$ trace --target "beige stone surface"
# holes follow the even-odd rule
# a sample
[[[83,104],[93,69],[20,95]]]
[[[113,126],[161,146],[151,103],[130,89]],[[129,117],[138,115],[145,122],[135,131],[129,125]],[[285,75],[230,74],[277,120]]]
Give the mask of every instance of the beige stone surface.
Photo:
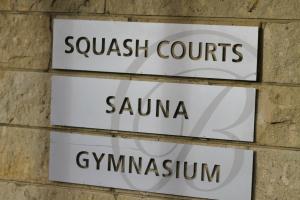
[[[20,124],[24,125],[39,126],[49,126],[50,106],[50,89],[51,87],[49,74],[44,73],[30,72],[18,72],[0,71],[0,123]]]
[[[0,129],[0,179],[21,180],[28,180],[40,182],[47,182],[48,178],[48,161],[49,147],[50,143],[48,131],[42,130],[23,128],[3,127],[3,125]],[[0,197],[1,200],[1,194]]]
[[[22,1],[17,1],[15,6],[15,10],[24,11],[39,11],[64,12],[74,12],[95,13],[102,13],[104,12],[104,8],[105,0],[28,0]]]
[[[177,17],[157,16],[142,16],[138,15],[134,16],[120,15],[120,16],[125,16],[133,22],[139,22],[160,23],[167,23],[186,24],[190,24],[219,25],[240,26],[255,26],[259,27],[261,23],[260,19],[251,20],[237,19],[233,20],[230,18],[222,18],[222,20],[218,19],[210,18],[204,18],[184,17]],[[119,15],[115,15],[118,16],[119,16]]]
[[[39,185],[19,183],[0,181],[0,199],[3,200],[115,200],[113,194],[100,191],[80,190],[76,188],[60,187],[53,186],[49,185]]]
[[[258,98],[257,117],[256,124],[257,129],[256,136],[256,140],[259,144],[290,147],[295,147],[300,148],[300,87],[272,86],[265,86],[260,89],[258,93],[259,97]]]
[[[11,0],[1,0],[0,5],[0,10],[11,10],[12,8],[11,4]]]
[[[224,0],[150,0],[107,0],[107,12],[115,14],[127,14],[150,15],[184,16],[218,17],[251,18],[266,18],[289,19],[300,19],[300,1],[296,0]]]
[[[255,191],[255,200],[299,200],[300,194],[300,151],[277,150],[263,149],[258,149],[256,158]]]
[[[286,24],[274,23],[270,23],[266,24],[264,31],[263,46],[263,81],[266,82],[287,83],[300,84],[300,22],[291,22]]]
[[[0,67],[35,69],[47,69],[50,58],[51,46],[51,42],[50,21],[49,17],[41,15],[33,15],[11,14],[0,14]]]

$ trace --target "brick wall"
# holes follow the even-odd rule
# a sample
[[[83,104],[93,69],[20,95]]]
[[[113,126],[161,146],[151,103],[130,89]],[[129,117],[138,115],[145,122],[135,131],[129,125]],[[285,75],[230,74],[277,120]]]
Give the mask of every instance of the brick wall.
[[[300,12],[300,1],[296,0],[112,0],[1,0],[0,5],[0,200],[29,200],[33,199],[46,200],[96,199],[133,200],[194,199],[173,196],[108,188],[96,187],[53,182],[48,181],[48,168],[49,138],[50,130],[75,130],[82,133],[111,136],[119,136],[149,140],[171,141],[177,143],[222,146],[255,150],[255,158],[253,184],[253,199],[258,200],[278,199],[283,200],[298,200],[300,196]],[[51,55],[52,19],[57,17],[66,18],[129,21],[162,22],[208,24],[260,25],[258,65],[259,78],[257,82],[230,81],[195,78],[180,78],[145,75],[134,75],[111,73],[90,73],[63,71],[55,71],[50,68]],[[256,130],[254,143],[224,141],[209,139],[200,139],[146,134],[121,133],[113,131],[51,127],[49,119],[50,111],[50,77],[54,74],[66,74],[132,80],[149,80],[163,82],[173,82],[252,87],[257,88],[258,93],[256,115]]]

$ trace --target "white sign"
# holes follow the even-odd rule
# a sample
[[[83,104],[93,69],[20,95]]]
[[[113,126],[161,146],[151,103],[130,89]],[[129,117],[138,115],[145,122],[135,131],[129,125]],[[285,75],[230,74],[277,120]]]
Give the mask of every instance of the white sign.
[[[162,75],[196,77],[228,79],[256,81],[257,64],[258,27],[185,24],[149,23],[124,22],[81,20],[55,19],[53,27],[53,53],[52,68],[57,69],[82,70],[95,71]]]
[[[52,76],[52,85],[51,124],[56,125],[128,131],[197,137],[245,141],[253,141],[254,129],[255,93],[255,88],[249,88],[200,85],[192,84],[164,83],[107,79],[61,76]]]
[[[51,132],[49,179],[53,181],[67,182],[125,189],[186,196],[225,200],[251,200],[252,173],[253,159],[253,151],[229,148],[223,148],[194,145],[189,145],[152,141],[148,141],[84,135]]]

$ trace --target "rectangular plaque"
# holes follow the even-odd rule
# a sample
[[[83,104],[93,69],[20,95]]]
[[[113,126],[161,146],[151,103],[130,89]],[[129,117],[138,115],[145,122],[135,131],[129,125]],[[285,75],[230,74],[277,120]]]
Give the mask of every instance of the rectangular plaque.
[[[156,23],[123,22],[111,21],[80,20],[55,19],[53,27],[53,53],[52,68],[57,69],[79,70],[126,73],[146,74],[211,78],[256,81],[257,64],[258,27],[244,26],[234,26],[212,25]]]
[[[254,132],[255,88],[230,87],[171,83],[121,80],[63,76],[52,76],[52,85],[51,124],[56,125],[115,130],[174,135],[231,140],[248,141],[253,141]]]
[[[251,200],[253,154],[253,150],[246,150],[230,148],[224,148],[205,146],[180,144],[152,141],[148,141],[97,136],[61,133],[52,131],[51,135],[50,156],[49,179],[53,181],[67,182],[125,189],[186,196],[225,200]]]

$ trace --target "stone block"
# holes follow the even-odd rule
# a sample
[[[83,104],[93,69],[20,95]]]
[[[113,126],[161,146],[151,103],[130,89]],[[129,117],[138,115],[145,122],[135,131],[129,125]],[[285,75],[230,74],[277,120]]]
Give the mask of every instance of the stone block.
[[[271,86],[265,86],[260,89],[258,95],[259,95],[258,100],[256,126],[256,140],[259,144],[275,146],[295,147],[300,148],[300,87]]]
[[[26,125],[37,126],[49,126],[50,122],[50,101],[51,83],[49,74],[45,73],[29,72],[18,72],[0,71],[0,123],[5,123]]]
[[[42,15],[34,15],[12,14],[0,14],[0,67],[11,68],[38,69],[44,70],[48,68],[49,62],[50,61],[51,43],[50,20],[49,17]]]
[[[11,4],[12,4],[11,0],[1,0],[0,6],[0,10],[11,10],[12,8]]]
[[[115,200],[113,194],[101,191],[81,190],[77,188],[64,187],[60,187],[49,185],[42,185],[28,184],[11,182],[7,182],[1,181],[0,184],[0,199],[7,200]]]
[[[0,129],[0,175],[0,179],[17,180],[27,181],[26,180],[41,182],[47,182],[48,178],[48,165],[49,149],[50,141],[48,131],[35,129],[21,128],[17,128],[1,126]]]
[[[263,71],[262,73],[264,82],[287,83],[296,84],[300,83],[300,22],[291,22],[286,24],[272,23],[267,23],[264,30],[263,47]]]
[[[256,162],[255,185],[255,200],[268,200],[272,199],[285,200],[298,200],[300,195],[300,151],[262,149],[257,150]]]
[[[50,12],[70,12],[91,13],[104,13],[105,0],[66,0],[68,1],[62,0],[24,0],[20,1],[12,0],[4,0],[4,5],[0,5],[0,10],[3,6],[3,9],[15,11],[29,11]]]

